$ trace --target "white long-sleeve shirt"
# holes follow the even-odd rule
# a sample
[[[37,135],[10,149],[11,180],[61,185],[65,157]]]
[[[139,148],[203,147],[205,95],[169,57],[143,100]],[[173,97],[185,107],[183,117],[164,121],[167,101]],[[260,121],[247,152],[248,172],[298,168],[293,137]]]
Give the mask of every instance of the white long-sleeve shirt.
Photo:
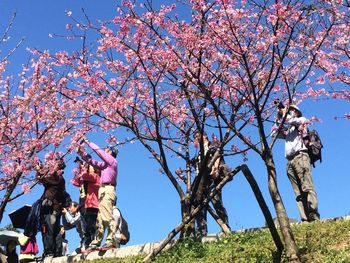
[[[81,223],[81,216],[80,212],[76,212],[73,216],[68,210],[64,215],[63,220],[63,224],[66,230],[68,230],[75,227],[81,238],[82,238],[83,234]]]
[[[302,136],[306,133],[307,129],[307,125],[309,124],[309,120],[304,117],[293,117],[289,114],[286,118],[285,123],[288,127],[285,129],[281,129],[276,137],[285,139],[285,157],[288,159],[293,156],[297,153],[301,151],[307,151],[307,148],[304,143]]]
[[[76,212],[74,215],[72,214],[68,211],[65,213],[65,217],[68,223],[72,225],[76,225],[80,219],[81,215],[80,212]]]
[[[306,125],[308,124],[308,120],[304,117],[293,117],[291,118],[287,117],[286,122],[288,125],[288,127],[285,140],[285,157],[288,158],[293,156],[298,152],[303,151],[307,151],[307,147],[305,145],[303,140],[302,135],[306,130]]]

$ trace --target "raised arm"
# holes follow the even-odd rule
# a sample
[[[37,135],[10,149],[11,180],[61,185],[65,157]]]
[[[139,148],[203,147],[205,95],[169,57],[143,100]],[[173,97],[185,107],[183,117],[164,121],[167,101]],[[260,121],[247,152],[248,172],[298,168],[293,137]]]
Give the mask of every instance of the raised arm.
[[[99,162],[95,160],[94,161],[90,155],[86,153],[85,149],[81,146],[80,145],[78,149],[78,153],[83,159],[83,160],[94,167],[96,167],[100,169],[105,169],[108,164],[105,162]],[[85,138],[84,142],[88,142]]]
[[[107,153],[97,145],[94,143],[87,141],[87,143],[92,150],[94,150],[99,157],[108,164],[111,165],[115,162],[115,158],[111,155]]]
[[[77,222],[80,218],[81,215],[80,212],[77,212],[74,216],[66,210],[64,211],[63,212],[68,223],[73,225],[77,223]]]
[[[286,137],[286,133],[287,127],[284,125],[285,123],[282,125],[283,118],[285,117],[286,113],[287,113],[286,108],[279,108],[277,114],[274,125],[273,124],[271,135],[272,137],[276,137],[279,139],[285,139]]]
[[[292,118],[287,117],[286,122],[287,124],[295,126],[299,127],[297,126],[301,125],[305,125],[309,124],[308,118],[307,120],[305,117],[290,117]]]

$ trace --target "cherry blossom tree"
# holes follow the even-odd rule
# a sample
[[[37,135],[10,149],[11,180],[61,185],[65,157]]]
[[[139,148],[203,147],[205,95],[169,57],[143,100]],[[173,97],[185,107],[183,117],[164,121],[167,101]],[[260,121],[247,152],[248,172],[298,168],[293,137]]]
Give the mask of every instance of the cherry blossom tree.
[[[324,49],[320,50],[319,54],[316,60],[317,67],[322,70],[323,74],[316,75],[316,85],[324,86],[325,88],[320,90],[309,88],[308,93],[311,96],[317,97],[321,99],[330,99],[343,100],[350,103],[350,92],[349,88],[350,82],[349,72],[350,66],[350,46],[349,42],[350,34],[350,15],[348,11],[350,4],[348,1],[341,1],[337,4],[343,4],[344,9],[333,9],[332,12],[336,14],[337,21],[332,28],[329,34],[330,35]],[[343,116],[335,116],[336,119],[341,118],[350,119],[350,115],[349,112],[345,112]],[[310,78],[307,82],[311,82]]]
[[[176,5],[162,6],[155,11],[149,3],[137,6],[127,1],[117,9],[115,18],[95,25],[86,16],[84,21],[75,20],[68,11],[73,23],[67,24],[71,39],[83,39],[83,50],[70,53],[62,51],[52,54],[47,51],[32,51],[35,58],[25,70],[23,80],[16,90],[2,82],[2,110],[1,133],[6,142],[2,144],[1,153],[3,163],[4,179],[30,174],[33,160],[47,151],[51,157],[57,147],[67,146],[68,152],[76,147],[81,137],[88,132],[106,132],[110,141],[117,144],[129,138],[115,135],[117,130],[124,129],[141,143],[160,165],[162,174],[167,177],[179,195],[183,222],[190,222],[189,216],[199,209],[192,204],[196,191],[201,192],[201,179],[194,184],[194,178],[205,178],[205,164],[197,175],[191,163],[196,153],[192,135],[197,130],[206,132],[227,158],[248,158],[250,154],[257,154],[265,164],[269,190],[279,222],[288,260],[292,262],[301,262],[281,196],[278,190],[276,169],[272,151],[276,139],[270,136],[273,126],[277,100],[287,105],[323,95],[349,99],[349,91],[336,89],[324,90],[323,83],[348,82],[348,48],[349,34],[346,2],[338,1],[263,1],[244,1],[222,0],[216,1],[192,0],[187,3],[185,10],[191,12],[191,17],[178,15],[185,9],[177,9]],[[203,152],[203,144],[196,146]],[[94,41],[94,32],[99,37]],[[190,225],[188,233],[193,232]]]
[[[41,65],[45,65],[45,71],[41,77],[45,79],[55,74],[56,81],[50,81],[50,89],[60,98],[60,113],[64,116],[75,115],[71,119],[80,120],[81,126],[72,124],[73,133],[83,134],[90,130],[106,132],[110,135],[110,142],[118,143],[125,138],[116,137],[114,131],[123,127],[132,132],[161,166],[161,171],[170,181],[179,195],[182,217],[194,216],[195,207],[194,199],[203,194],[206,185],[207,165],[202,162],[198,173],[194,172],[193,161],[195,153],[192,136],[195,131],[207,131],[214,143],[229,156],[240,154],[246,159],[247,146],[243,144],[232,144],[235,136],[227,125],[223,125],[211,107],[206,107],[207,101],[201,92],[196,91],[197,87],[188,82],[188,78],[181,67],[191,69],[194,57],[190,56],[182,61],[178,61],[179,54],[159,49],[168,47],[163,44],[158,44],[157,35],[146,27],[138,28],[139,36],[147,31],[149,40],[143,39],[155,46],[150,50],[146,48],[139,50],[141,39],[127,38],[122,28],[120,32],[121,42],[115,42],[116,46],[109,46],[119,36],[105,25],[96,29],[88,20],[87,24],[79,22],[77,27],[78,33],[73,32],[71,39],[87,35],[86,30],[96,30],[102,36],[96,53],[90,47],[85,41],[83,51],[70,54],[62,52],[53,53],[33,51]],[[270,214],[258,187],[247,170],[242,168],[255,193],[265,215],[272,228],[280,247],[282,246]],[[208,209],[224,230],[228,230],[213,209]],[[186,236],[193,234],[193,227],[191,223],[182,234]],[[213,81],[212,76],[199,77],[202,81],[209,82]],[[203,153],[203,141],[196,147],[201,149],[201,160],[205,160]],[[173,7],[163,7],[162,12],[170,12]],[[130,16],[129,22],[138,24],[139,22]],[[67,28],[72,31],[73,25],[69,24]],[[174,162],[172,157],[177,157],[179,161]],[[76,144],[78,137],[77,135],[73,140]],[[117,17],[113,23],[119,23]],[[164,62],[164,55],[169,57]]]
[[[47,171],[54,168],[58,158],[62,157],[70,151],[71,147],[76,148],[74,144],[82,134],[75,130],[81,128],[74,112],[64,111],[66,101],[61,99],[61,95],[55,91],[56,81],[56,75],[50,72],[50,66],[46,64],[47,53],[42,54],[42,56],[23,64],[18,76],[9,74],[5,71],[11,63],[11,59],[25,39],[20,39],[15,46],[5,53],[0,63],[0,171],[0,190],[1,194],[0,211],[0,220],[1,222],[7,203],[27,193],[36,185],[33,167],[42,160]],[[15,21],[14,14],[0,41],[3,49],[6,50],[6,44]],[[71,137],[73,143],[69,143]]]
[[[107,126],[114,124],[128,127],[154,156],[183,200],[183,193],[176,179],[180,179],[183,171],[187,172],[187,191],[189,191],[190,134],[193,129],[206,130],[217,130],[222,147],[232,154],[249,149],[260,155],[266,166],[269,189],[281,228],[289,261],[300,261],[298,253],[288,219],[277,185],[277,176],[272,151],[276,139],[269,136],[273,127],[276,99],[286,104],[298,103],[305,99],[328,94],[322,89],[312,85],[321,83],[333,74],[344,79],[344,74],[330,70],[329,63],[335,56],[328,58],[325,54],[336,51],[332,42],[346,22],[340,19],[347,7],[336,1],[319,1],[311,4],[305,1],[275,2],[261,2],[248,1],[240,3],[233,1],[190,1],[192,18],[182,20],[175,12],[175,5],[163,6],[157,11],[144,4],[142,12],[130,2],[124,2],[124,7],[117,10],[119,14],[111,21],[104,23],[97,29],[101,36],[93,63],[86,61],[76,65],[83,68],[78,72],[89,72],[83,76],[85,82],[78,83],[93,94],[98,93],[99,106],[94,98],[89,97],[83,104],[96,109],[106,121]],[[184,159],[187,166],[177,171],[178,178],[171,172],[170,164],[166,160],[166,150]],[[105,112],[106,104],[112,105],[109,112]],[[348,41],[348,35],[343,31],[343,40]],[[175,150],[174,145],[179,146],[181,150]],[[95,28],[90,24],[84,28]],[[158,152],[153,146],[158,144]]]
[[[36,78],[40,70],[39,61],[31,64],[34,68],[33,74],[27,77],[27,67],[23,72],[23,76],[18,85],[12,76],[3,76],[0,81],[1,97],[0,111],[1,109],[0,128],[1,143],[0,146],[1,170],[1,189],[4,193],[1,203],[0,215],[2,216],[7,203],[21,195],[28,193],[36,183],[34,179],[33,167],[41,160],[49,167],[53,167],[58,157],[63,156],[70,148],[64,149],[64,141],[72,134],[74,125],[66,114],[62,114],[61,107],[65,105],[60,103],[55,93],[51,91],[47,83],[50,79]],[[18,188],[17,193],[13,191]]]

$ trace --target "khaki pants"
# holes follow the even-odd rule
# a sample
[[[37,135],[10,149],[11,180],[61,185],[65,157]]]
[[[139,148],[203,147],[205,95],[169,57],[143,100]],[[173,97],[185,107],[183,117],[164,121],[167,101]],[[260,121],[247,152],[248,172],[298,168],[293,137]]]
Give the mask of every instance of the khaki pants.
[[[98,194],[99,204],[98,209],[99,209],[97,217],[97,229],[95,237],[91,244],[96,245],[100,245],[102,241],[104,234],[105,230],[107,230],[106,243],[108,245],[112,244],[115,245],[115,239],[116,225],[115,221],[113,217],[113,207],[116,202],[116,198],[115,187],[111,185],[107,185],[105,186],[100,186]]]
[[[310,159],[307,153],[302,152],[295,156],[292,160],[288,161],[287,168],[287,174],[292,185],[296,198],[298,208],[300,216],[302,221],[311,221],[314,216],[319,218],[318,207],[318,203],[317,196],[313,182],[311,171]]]

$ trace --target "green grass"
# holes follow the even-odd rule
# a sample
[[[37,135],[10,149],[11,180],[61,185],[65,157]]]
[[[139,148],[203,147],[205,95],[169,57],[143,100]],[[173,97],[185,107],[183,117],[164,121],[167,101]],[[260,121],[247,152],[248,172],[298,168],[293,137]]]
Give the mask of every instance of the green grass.
[[[267,229],[241,233],[236,233],[214,242],[206,243],[202,243],[191,240],[186,240],[179,243],[170,249],[157,256],[153,262],[158,263],[167,263],[171,262],[182,263],[217,263],[222,262],[226,263],[231,262],[288,262],[284,254],[280,261],[276,261],[276,251],[270,234]],[[340,220],[331,222],[318,222],[301,224],[292,226],[293,231],[302,260],[302,262],[325,263],[350,262],[350,220]],[[143,257],[130,257],[121,260],[111,259],[98,260],[93,262],[104,263],[114,262],[127,263],[141,262]]]

